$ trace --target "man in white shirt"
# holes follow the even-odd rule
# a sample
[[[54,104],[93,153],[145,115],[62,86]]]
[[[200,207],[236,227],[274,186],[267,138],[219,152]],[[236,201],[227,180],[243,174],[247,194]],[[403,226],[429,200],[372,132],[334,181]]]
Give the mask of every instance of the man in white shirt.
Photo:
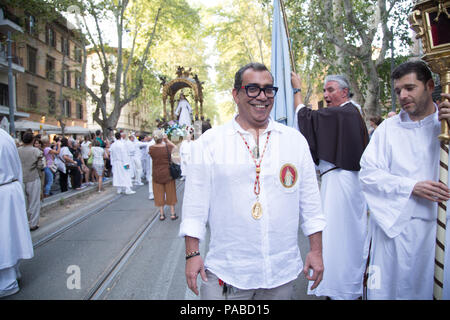
[[[199,139],[192,143],[192,150],[183,203],[182,221],[179,235],[186,238],[186,279],[189,288],[198,296],[197,277],[200,272],[203,283],[200,291],[202,299],[291,299],[294,281],[302,271],[315,287],[321,282],[323,270],[321,238],[325,220],[321,210],[320,197],[313,163],[306,140],[298,131],[275,122],[269,118],[277,88],[273,87],[273,77],[263,64],[253,63],[243,67],[236,73],[233,97],[238,106],[238,114],[231,122],[206,131]],[[299,221],[304,234],[309,237],[310,250],[303,265],[297,240]],[[199,241],[205,241],[206,223],[209,223],[211,234],[208,253],[204,263],[199,251]]]
[[[323,280],[316,290],[309,292],[319,296],[326,296],[334,300],[351,300],[360,298],[363,293],[363,278],[366,262],[364,255],[364,245],[367,233],[367,207],[359,181],[360,159],[368,140],[368,132],[359,110],[351,101],[349,84],[345,77],[338,75],[329,75],[324,82],[324,98],[329,107],[317,110],[311,110],[303,105],[300,92],[294,89],[294,100],[296,107],[296,119],[298,123],[298,128],[307,140],[314,160],[320,172],[322,205],[327,221],[327,225],[323,232],[323,256],[325,268]],[[300,88],[300,78],[293,72],[292,83],[294,88]]]
[[[435,257],[437,215],[437,206],[439,202],[446,203],[450,197],[450,191],[446,185],[439,181],[440,144],[438,138],[441,126],[439,119],[450,119],[450,103],[446,101],[439,105],[440,113],[432,99],[434,84],[430,70],[423,61],[411,61],[400,65],[393,72],[394,88],[402,109],[399,114],[385,120],[377,127],[361,159],[361,168],[360,177],[363,191],[370,209],[369,230],[370,245],[367,293],[367,299],[400,299],[415,300],[432,299]],[[446,241],[443,298],[450,299],[450,252],[447,247],[450,242],[450,234],[447,227]],[[448,94],[443,97],[450,98]]]

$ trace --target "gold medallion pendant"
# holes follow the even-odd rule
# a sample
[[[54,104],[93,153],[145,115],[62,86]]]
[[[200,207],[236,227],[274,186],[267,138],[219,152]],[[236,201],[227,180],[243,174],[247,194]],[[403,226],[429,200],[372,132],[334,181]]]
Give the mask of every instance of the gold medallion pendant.
[[[256,202],[252,207],[252,216],[255,220],[259,220],[262,216],[262,207],[260,203],[258,202]]]

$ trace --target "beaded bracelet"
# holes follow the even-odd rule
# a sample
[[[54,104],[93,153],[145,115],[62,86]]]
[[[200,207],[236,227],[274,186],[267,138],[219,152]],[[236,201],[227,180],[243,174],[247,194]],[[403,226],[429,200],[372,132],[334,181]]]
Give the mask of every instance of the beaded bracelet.
[[[193,257],[200,255],[200,252],[199,251],[195,251],[193,252],[192,252],[186,255],[186,260],[187,260]]]

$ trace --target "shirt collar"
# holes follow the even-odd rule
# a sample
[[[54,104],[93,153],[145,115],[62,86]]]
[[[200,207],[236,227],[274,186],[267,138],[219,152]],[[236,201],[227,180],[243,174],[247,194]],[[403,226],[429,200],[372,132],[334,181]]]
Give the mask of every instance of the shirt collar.
[[[438,108],[436,104],[437,103],[434,103],[435,107],[435,111],[433,114],[429,115],[423,119],[418,121],[415,121],[411,120],[407,112],[406,112],[402,109],[399,114],[398,117],[400,124],[407,127],[418,127],[427,124],[436,120],[438,116]]]
[[[249,134],[249,132],[245,130],[240,126],[236,120],[238,114],[234,114],[232,121],[230,122],[226,131],[228,135],[233,135],[238,133],[239,132],[243,134]],[[271,131],[280,131],[279,124],[274,121],[270,116],[269,118],[269,122],[267,128],[265,129],[264,130],[263,134],[268,132]]]

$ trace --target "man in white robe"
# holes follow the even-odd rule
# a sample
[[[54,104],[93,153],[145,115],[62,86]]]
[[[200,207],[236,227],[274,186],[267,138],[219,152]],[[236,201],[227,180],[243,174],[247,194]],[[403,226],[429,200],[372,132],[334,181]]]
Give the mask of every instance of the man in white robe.
[[[29,229],[25,203],[24,193],[22,187],[22,174],[21,162],[13,139],[2,129],[0,129],[0,202],[1,207],[0,212],[0,297],[11,295],[19,291],[17,279],[20,279],[19,266],[20,260],[25,259],[30,259],[34,256],[32,242]]]
[[[133,194],[136,192],[131,189],[132,185],[131,175],[127,172],[130,170],[130,163],[131,161],[129,157],[127,148],[124,141],[121,138],[121,134],[116,132],[116,141],[111,145],[110,150],[110,161],[112,166],[113,180],[113,186],[117,187],[117,193]]]
[[[315,290],[307,292],[319,296],[325,296],[335,300],[355,300],[363,295],[363,277],[365,268],[364,245],[367,233],[367,207],[359,181],[359,160],[368,141],[368,132],[358,108],[350,100],[350,90],[348,81],[341,75],[331,75],[326,78],[324,84],[324,97],[329,107],[317,111],[306,108],[302,102],[300,90],[294,90],[294,97],[298,127],[308,142],[321,177],[321,184],[320,188],[323,211],[328,222],[323,232],[323,245],[324,273],[323,280]],[[293,87],[299,89],[301,84],[298,76],[293,73],[292,78]]]
[[[191,126],[192,122],[192,109],[189,103],[186,99],[183,93],[181,93],[180,96],[180,100],[178,104],[177,108],[175,112],[176,115],[179,116],[179,125],[181,126],[185,125],[187,126]]]
[[[140,146],[145,144],[137,140],[134,134],[133,134],[129,136],[128,144],[129,152],[130,157],[133,164],[132,169],[133,167],[133,183],[136,185],[143,185],[142,180],[141,182],[142,171],[141,154],[140,150]]]
[[[442,183],[438,182],[440,145],[437,137],[441,131],[437,108],[432,99],[434,84],[428,67],[421,61],[403,63],[393,71],[394,87],[402,110],[399,114],[384,121],[377,127],[361,159],[361,168],[360,177],[364,194],[370,207],[369,234],[367,248],[370,248],[368,272],[367,299],[433,299],[433,287],[437,216],[437,203],[446,201],[450,198],[449,189]],[[447,246],[450,242],[449,232],[447,230],[445,255],[444,299],[450,299],[450,251]],[[447,120],[450,112],[450,104],[446,102],[439,107],[447,112]]]

